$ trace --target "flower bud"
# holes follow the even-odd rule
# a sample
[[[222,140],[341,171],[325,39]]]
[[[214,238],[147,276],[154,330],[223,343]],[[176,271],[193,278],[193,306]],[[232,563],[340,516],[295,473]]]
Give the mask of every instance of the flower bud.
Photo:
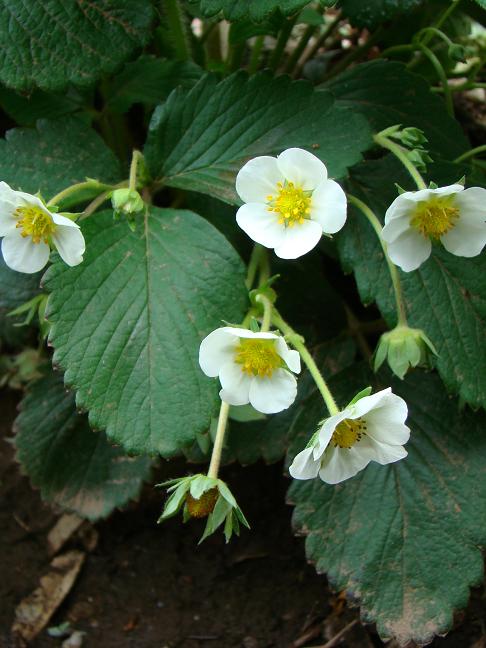
[[[115,211],[115,212],[126,215],[131,215],[140,212],[144,209],[144,202],[137,190],[126,188],[120,188],[112,192],[112,205]]]
[[[456,43],[454,43],[449,46],[448,51],[448,55],[451,60],[455,62],[465,62],[467,56],[465,47]]]
[[[386,359],[393,373],[401,379],[403,379],[409,368],[413,368],[420,365],[428,365],[432,354],[437,355],[437,351],[432,343],[422,330],[409,328],[408,326],[397,326],[396,328],[382,335],[380,339],[375,353],[374,364],[374,369],[376,372]]]
[[[204,492],[198,499],[194,498],[189,491],[186,496],[186,504],[189,515],[196,518],[203,518],[208,516],[213,511],[219,494],[217,488],[212,488],[211,490]]]

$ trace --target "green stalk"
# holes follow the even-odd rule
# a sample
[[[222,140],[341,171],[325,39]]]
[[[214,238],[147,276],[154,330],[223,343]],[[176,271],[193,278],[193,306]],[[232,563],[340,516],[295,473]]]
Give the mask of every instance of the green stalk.
[[[420,44],[417,46],[420,50],[433,66],[442,84],[446,106],[448,112],[450,116],[454,117],[454,108],[451,91],[449,85],[447,76],[440,61],[434,53],[427,46]]]
[[[47,202],[47,206],[51,206],[57,204],[74,193],[81,190],[86,189],[98,189],[103,190],[112,188],[111,185],[104,184],[99,182],[95,180],[88,180],[83,182],[77,183],[66,188],[54,196]]]
[[[291,327],[281,316],[265,296],[261,296],[269,302],[272,309],[271,320],[274,325],[281,331],[289,342],[299,353],[303,361],[310,373],[314,381],[322,396],[330,415],[335,415],[340,411],[326,383],[315,362],[305,344],[304,338],[296,333]]]
[[[230,405],[222,401],[219,415],[216,435],[213,447],[209,468],[207,474],[208,477],[216,479],[218,476],[222,452],[226,430],[229,415]]]
[[[184,15],[179,0],[164,0],[163,5],[167,19],[169,30],[175,50],[176,58],[180,60],[188,60],[191,58],[190,53],[190,48],[186,28],[184,21]]]
[[[247,289],[250,290],[253,286],[256,276],[256,275],[261,263],[262,257],[265,251],[264,247],[256,243],[251,254],[249,263],[248,265],[246,281],[245,281]]]
[[[129,175],[129,190],[136,190],[137,182],[137,172],[138,162],[142,155],[140,151],[134,149],[132,156]]]
[[[233,72],[239,69],[241,65],[245,51],[246,45],[246,41],[241,42],[230,46],[228,55],[226,63],[226,70],[228,73]]]
[[[388,255],[386,244],[382,237],[382,226],[379,220],[371,209],[362,201],[353,195],[347,194],[349,202],[357,207],[369,221],[375,232],[380,242],[388,267],[392,283],[397,311],[397,326],[408,326],[405,305],[401,283],[397,268],[390,259]]]
[[[403,148],[383,135],[383,133],[379,133],[373,136],[375,143],[393,153],[405,167],[415,182],[419,190],[428,188],[421,175],[412,162],[406,156]]]
[[[455,163],[459,163],[464,161],[481,153],[482,153],[486,152],[486,143],[485,145],[481,145],[470,150],[458,157],[454,160]]]
[[[272,315],[273,305],[268,298],[261,294],[256,296],[256,301],[262,305],[264,310],[261,327],[261,332],[268,332],[272,321]]]
[[[313,58],[317,52],[324,44],[327,39],[335,30],[338,26],[341,19],[339,12],[325,27],[323,31],[314,44],[310,49],[306,55],[304,60],[296,68],[293,76],[295,77],[299,76],[306,62]]]
[[[284,72],[289,73],[293,71],[305,49],[311,37],[313,36],[317,29],[317,26],[313,25],[309,25],[306,29],[301,37],[299,42],[289,58],[287,64],[284,69]]]
[[[284,24],[280,31],[275,48],[270,59],[269,64],[269,68],[276,72],[285,49],[286,44],[294,26],[297,19],[297,15],[293,17],[285,20]]]
[[[349,64],[358,60],[368,51],[381,36],[384,28],[381,25],[368,39],[363,45],[351,49],[351,51],[340,60],[337,63],[326,76],[325,79],[327,80],[334,77],[347,68]]]
[[[254,43],[252,47],[248,69],[249,73],[253,74],[257,72],[259,66],[261,53],[263,48],[265,35],[261,35],[256,37]]]

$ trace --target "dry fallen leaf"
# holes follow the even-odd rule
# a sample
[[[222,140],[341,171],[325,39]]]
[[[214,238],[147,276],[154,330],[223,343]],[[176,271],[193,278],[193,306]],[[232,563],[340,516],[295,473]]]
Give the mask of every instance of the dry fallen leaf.
[[[15,613],[15,619],[12,629],[12,633],[26,641],[31,641],[45,626],[71,589],[84,561],[86,554],[80,551],[69,551],[54,558],[50,565],[50,571],[40,578],[40,585],[17,606]]]

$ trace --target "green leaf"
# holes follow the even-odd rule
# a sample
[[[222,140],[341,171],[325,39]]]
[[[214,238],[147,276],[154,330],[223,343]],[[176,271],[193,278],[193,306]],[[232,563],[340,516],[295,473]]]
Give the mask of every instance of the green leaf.
[[[50,373],[34,383],[21,403],[21,412],[15,421],[17,459],[35,487],[39,488],[42,498],[91,520],[95,520],[108,516],[115,508],[123,506],[130,500],[138,496],[143,482],[150,477],[151,460],[147,457],[127,457],[120,448],[111,447],[103,432],[93,432],[89,427],[87,417],[76,412],[73,394],[64,389],[61,375]]]
[[[5,112],[18,124],[25,126],[33,126],[38,119],[53,119],[82,110],[83,105],[86,101],[85,97],[75,88],[70,88],[62,94],[58,94],[37,90],[27,95],[20,93],[0,85],[0,105]]]
[[[423,4],[425,0],[368,0],[364,3],[363,0],[340,0],[339,5],[342,9],[343,17],[348,18],[353,26],[373,28],[380,24],[405,13],[415,9]]]
[[[207,74],[190,90],[178,89],[172,93],[166,102],[155,111],[144,153],[153,177],[170,186],[208,194],[231,203],[238,203],[234,187],[236,173],[251,156],[278,154],[287,147],[299,146],[309,148],[327,164],[331,177],[342,177],[348,168],[360,160],[362,151],[373,143],[364,117],[350,111],[347,107],[334,104],[330,92],[316,91],[305,81],[292,82],[287,76],[274,77],[267,73],[260,73],[250,77],[241,71],[220,82],[215,75]]]
[[[24,316],[14,317],[9,317],[8,313],[35,297],[40,292],[39,285],[42,273],[28,274],[20,273],[12,270],[6,265],[0,251],[0,339],[10,345],[15,345],[24,341],[31,329],[28,327],[22,327],[14,326],[23,322]]]
[[[154,106],[166,98],[175,87],[191,88],[202,75],[202,69],[194,63],[187,61],[173,61],[165,59],[159,59],[152,56],[143,56],[137,60],[126,64],[122,71],[109,82],[106,93],[108,97],[106,107],[111,110],[122,113],[126,112],[133,104],[140,103],[150,106]]]
[[[85,86],[92,83],[104,74],[112,72],[137,49],[148,41],[153,14],[152,3],[148,0],[139,0],[135,3],[128,0],[99,0],[92,2],[53,0],[26,4],[23,0],[9,0],[0,4],[0,80],[8,86],[21,90],[28,90],[36,86],[42,89],[62,89],[69,82]]]
[[[31,193],[41,192],[44,197],[48,198],[70,185],[82,181],[87,177],[93,177],[103,182],[110,183],[119,181],[121,172],[120,165],[113,153],[104,143],[97,133],[82,121],[74,117],[67,117],[61,120],[39,120],[35,129],[27,128],[17,128],[7,131],[5,139],[0,140],[0,178],[15,188]],[[70,201],[66,201],[62,204],[67,208]]]
[[[368,120],[374,133],[396,124],[401,124],[405,127],[417,127],[424,131],[429,142],[427,146],[433,158],[442,157],[453,160],[470,147],[459,122],[448,115],[443,101],[431,92],[428,83],[423,78],[409,72],[402,63],[379,60],[355,66],[324,86],[336,96],[338,103],[364,115]]]
[[[288,16],[296,14],[305,6],[309,4],[309,0],[246,0],[243,2],[240,0],[189,0],[190,3],[198,5],[200,11],[204,16],[209,17],[214,16],[221,12],[227,20],[234,21],[249,18],[258,22],[264,20],[269,14],[278,9],[283,15]],[[333,5],[336,0],[319,0],[319,4],[323,7]]]
[[[474,407],[486,406],[486,375],[482,368],[486,365],[486,290],[483,278],[486,272],[486,255],[470,258],[460,258],[448,253],[439,245],[435,245],[429,260],[414,272],[406,273],[399,271],[406,304],[409,326],[422,329],[432,342],[438,353],[435,363],[440,375],[448,389],[458,394]],[[372,228],[361,214],[353,209],[345,228],[336,236],[337,245],[344,268],[354,272],[361,298],[365,304],[375,301],[391,329],[396,323],[396,318],[391,281],[379,242]],[[368,204],[381,219],[396,195],[392,182],[397,179],[400,184],[408,182],[400,164],[388,157],[358,166],[354,170],[349,190]],[[450,184],[449,177],[442,184]],[[441,179],[437,170],[436,179]]]
[[[326,572],[330,583],[338,591],[345,590],[350,599],[360,602],[362,619],[367,622],[375,621],[380,635],[384,640],[394,636],[402,646],[413,640],[421,645],[430,642],[435,634],[442,634],[451,628],[454,610],[466,607],[470,586],[479,584],[483,577],[483,560],[480,549],[486,542],[486,488],[484,460],[486,444],[484,415],[475,415],[467,410],[461,415],[456,404],[447,397],[438,378],[432,374],[414,372],[406,381],[396,381],[393,388],[409,405],[408,424],[411,428],[411,439],[407,446],[409,457],[387,467],[372,463],[355,477],[337,486],[330,486],[317,479],[306,482],[293,482],[287,499],[296,505],[293,518],[295,528],[306,535],[306,554],[320,572]],[[300,430],[302,434],[298,450],[304,447],[316,421],[306,420]]]
[[[198,361],[199,345],[204,336],[220,325],[222,318],[237,322],[242,320],[247,307],[247,293],[244,282],[244,265],[233,249],[219,232],[202,218],[191,212],[153,207],[146,216],[145,227],[133,232],[123,222],[113,222],[112,212],[101,212],[82,223],[87,250],[83,264],[70,269],[59,260],[48,272],[44,283],[50,294],[47,316],[52,325],[50,340],[55,348],[54,360],[66,370],[65,383],[77,388],[77,406],[88,409],[92,427],[106,429],[109,439],[123,445],[129,453],[159,453],[167,457],[177,454],[183,446],[193,442],[197,433],[206,430],[219,401],[217,381],[207,378],[200,369]]]

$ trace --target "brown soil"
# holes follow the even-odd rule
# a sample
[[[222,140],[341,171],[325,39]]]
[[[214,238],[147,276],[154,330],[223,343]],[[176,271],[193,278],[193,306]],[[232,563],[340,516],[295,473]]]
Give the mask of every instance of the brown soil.
[[[238,493],[243,509],[252,523],[252,530],[226,546],[221,537],[214,537],[197,547],[202,525],[196,522],[182,526],[179,518],[157,527],[155,523],[160,511],[162,494],[149,486],[145,489],[140,502],[96,525],[99,535],[98,545],[90,554],[73,589],[49,624],[54,626],[68,619],[73,627],[86,632],[83,648],[286,648],[321,645],[357,616],[356,610],[347,610],[304,558],[303,540],[292,537],[289,523],[291,510],[283,504],[287,481],[281,474],[281,465],[266,467],[259,465],[251,468],[230,467],[225,474]],[[0,440],[0,648],[11,648],[15,645],[10,634],[15,605],[37,586],[39,578],[47,569],[46,535],[59,515],[42,503],[12,460],[12,450],[7,442]],[[432,645],[438,648],[485,648],[486,606],[478,590],[459,626],[444,639],[437,639]],[[371,627],[357,624],[337,646],[370,648],[383,646]],[[1,404],[1,437],[8,437],[15,414],[15,397],[6,393]],[[34,648],[60,647],[63,640],[49,637],[44,630],[32,644]]]

